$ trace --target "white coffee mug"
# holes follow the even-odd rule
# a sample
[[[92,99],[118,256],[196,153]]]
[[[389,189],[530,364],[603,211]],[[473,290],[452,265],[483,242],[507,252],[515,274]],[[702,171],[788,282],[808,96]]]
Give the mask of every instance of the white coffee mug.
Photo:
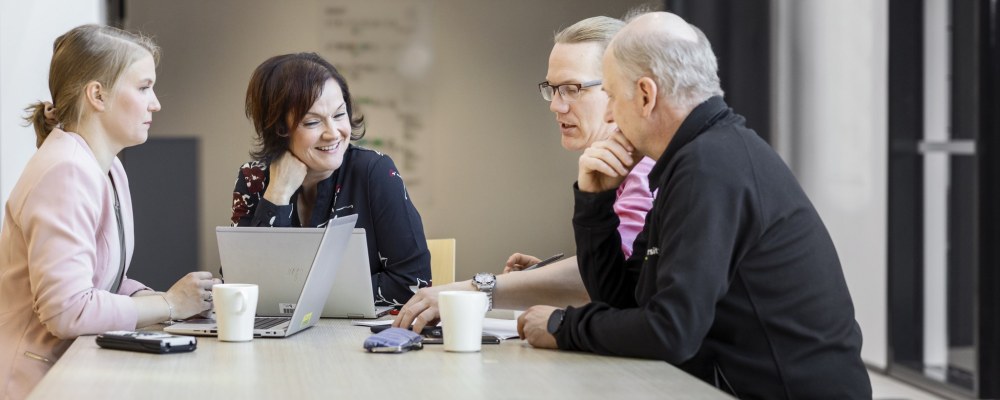
[[[443,331],[443,346],[445,351],[460,352],[476,352],[481,350],[482,340],[483,323],[488,306],[488,299],[486,293],[467,291],[443,291],[438,294],[438,302]]]
[[[258,296],[258,286],[254,284],[218,284],[213,286],[213,299],[218,331],[218,339],[222,341],[232,341],[239,342],[252,340]]]

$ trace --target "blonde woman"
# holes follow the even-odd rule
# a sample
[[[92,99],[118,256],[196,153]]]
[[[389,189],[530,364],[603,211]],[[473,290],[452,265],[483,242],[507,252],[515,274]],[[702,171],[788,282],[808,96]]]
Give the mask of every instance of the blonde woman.
[[[133,251],[133,219],[128,180],[116,153],[146,141],[154,112],[161,108],[153,89],[158,49],[150,39],[106,26],[86,25],[75,28],[56,39],[49,74],[49,88],[54,102],[41,102],[30,106],[28,120],[35,128],[38,148],[10,194],[0,234],[0,338],[0,398],[24,398],[77,336],[115,330],[129,330],[171,319],[187,317],[211,308],[210,287],[217,282],[208,272],[190,272],[166,292],[156,292],[126,276]]]

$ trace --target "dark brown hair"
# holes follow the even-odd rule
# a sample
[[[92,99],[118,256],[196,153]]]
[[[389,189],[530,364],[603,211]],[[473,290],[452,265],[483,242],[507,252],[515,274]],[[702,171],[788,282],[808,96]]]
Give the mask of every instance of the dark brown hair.
[[[90,24],[79,26],[58,37],[53,44],[53,54],[50,65],[49,76],[49,88],[55,115],[54,120],[47,120],[44,114],[46,106],[43,102],[37,102],[24,109],[29,113],[24,119],[35,128],[36,138],[36,146],[40,147],[47,136],[57,125],[62,124],[65,129],[76,129],[83,115],[82,101],[83,89],[90,82],[97,81],[111,93],[122,73],[135,62],[146,56],[152,56],[156,64],[160,54],[158,46],[148,37],[107,26]]]
[[[359,114],[355,115],[353,102],[346,81],[333,65],[315,53],[296,53],[276,56],[268,59],[254,70],[247,89],[245,109],[246,115],[253,123],[256,131],[255,146],[249,154],[256,160],[273,160],[288,150],[290,133],[293,127],[299,124],[319,97],[327,80],[333,79],[341,89],[352,129],[351,140],[361,139],[365,133],[364,117]]]

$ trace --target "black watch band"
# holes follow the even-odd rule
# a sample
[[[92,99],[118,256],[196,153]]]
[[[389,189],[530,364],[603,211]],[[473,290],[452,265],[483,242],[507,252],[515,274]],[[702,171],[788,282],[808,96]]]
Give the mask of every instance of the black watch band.
[[[565,309],[555,309],[550,315],[547,325],[547,330],[549,334],[555,336],[563,324],[565,313]]]

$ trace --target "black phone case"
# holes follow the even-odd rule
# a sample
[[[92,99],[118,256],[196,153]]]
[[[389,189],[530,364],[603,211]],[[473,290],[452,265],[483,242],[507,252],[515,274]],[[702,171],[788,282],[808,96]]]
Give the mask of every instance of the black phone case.
[[[443,331],[441,326],[426,326],[421,330],[421,335],[424,337],[423,344],[443,344]],[[501,340],[498,336],[483,333],[482,338],[482,344],[500,344]],[[379,325],[370,327],[371,332],[377,333],[392,327],[389,325]]]
[[[440,338],[442,335],[442,328],[438,326],[426,326],[422,329],[421,333],[424,337],[435,338]],[[378,333],[387,329],[391,328],[391,325],[377,325],[371,327],[370,330],[373,333]]]
[[[159,332],[112,331],[97,335],[96,343],[103,348],[161,354],[187,352],[194,351],[197,347],[197,338],[190,336],[173,335]]]
[[[497,345],[501,343],[501,339],[496,336],[487,334],[483,334],[481,344],[497,344]],[[432,345],[443,344],[443,336],[438,336],[436,337],[425,337],[423,343],[426,345]]]

